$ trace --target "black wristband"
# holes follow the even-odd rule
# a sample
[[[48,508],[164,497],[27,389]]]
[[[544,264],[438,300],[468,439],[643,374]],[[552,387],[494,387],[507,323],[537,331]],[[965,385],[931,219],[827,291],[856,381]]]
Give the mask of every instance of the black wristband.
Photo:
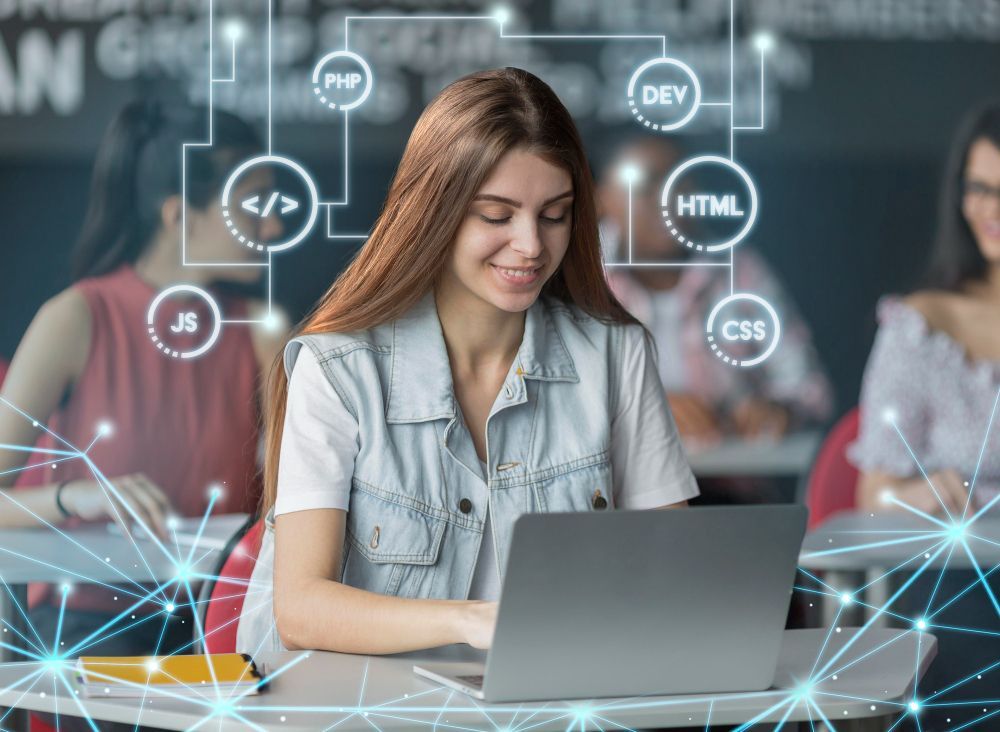
[[[58,509],[64,518],[71,518],[73,515],[65,506],[62,501],[62,491],[70,481],[62,481],[57,485],[55,493],[55,502]]]

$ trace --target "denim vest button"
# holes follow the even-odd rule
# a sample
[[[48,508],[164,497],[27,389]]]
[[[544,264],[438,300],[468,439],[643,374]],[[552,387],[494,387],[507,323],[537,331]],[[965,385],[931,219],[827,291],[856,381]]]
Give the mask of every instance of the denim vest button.
[[[605,509],[607,506],[607,501],[601,493],[600,488],[594,492],[592,503],[594,509],[601,510]]]
[[[464,514],[468,514],[473,510],[473,505],[470,499],[466,498],[462,498],[459,503],[459,507],[460,511]]]

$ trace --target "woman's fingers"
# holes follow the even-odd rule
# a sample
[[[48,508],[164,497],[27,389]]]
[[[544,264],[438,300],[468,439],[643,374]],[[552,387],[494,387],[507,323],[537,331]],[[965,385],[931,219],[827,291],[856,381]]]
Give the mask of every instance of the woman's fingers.
[[[165,536],[165,529],[163,519],[163,515],[154,499],[132,477],[129,476],[115,482],[115,486],[118,491],[122,501],[127,502],[128,506],[126,512],[131,522],[140,522],[153,534]]]

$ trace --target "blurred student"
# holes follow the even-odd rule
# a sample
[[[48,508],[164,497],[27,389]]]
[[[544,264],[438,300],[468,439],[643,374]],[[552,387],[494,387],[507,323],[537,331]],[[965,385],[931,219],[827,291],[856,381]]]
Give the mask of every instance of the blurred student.
[[[728,433],[750,438],[763,436],[778,437],[790,429],[824,421],[831,411],[831,389],[811,342],[810,334],[778,281],[762,259],[741,245],[736,253],[735,290],[759,294],[773,305],[782,317],[781,348],[757,369],[736,370],[719,362],[705,343],[704,325],[712,306],[730,294],[729,271],[711,267],[615,268],[608,270],[611,287],[627,309],[648,327],[658,343],[660,375],[681,435],[688,442],[713,442]],[[682,151],[664,140],[646,137],[620,147],[602,173],[599,190],[602,237],[608,262],[621,261],[629,213],[626,187],[619,178],[623,164],[635,165],[643,172],[642,180],[632,185],[632,244],[635,261],[683,263],[691,251],[675,241],[664,225],[658,204],[663,182],[681,160]]]
[[[995,103],[973,112],[955,139],[942,186],[937,235],[926,288],[902,298],[884,298],[878,306],[879,328],[862,384],[860,435],[847,454],[861,472],[856,495],[858,506],[867,511],[914,511],[961,523],[988,509],[1000,489],[1000,431],[995,424],[1000,375],[1000,104]],[[933,618],[931,628],[938,639],[938,656],[921,683],[921,690],[947,690],[921,712],[920,729],[963,728],[980,714],[968,700],[982,698],[986,684],[996,683],[986,672],[996,664],[995,646],[983,641],[996,625],[997,615],[990,597],[1000,593],[995,577],[972,570],[926,569],[890,609],[901,618]],[[940,528],[926,521],[929,532]],[[956,683],[979,676],[978,682]],[[918,571],[915,563],[905,570]]]
[[[884,298],[878,306],[879,329],[862,384],[860,436],[848,454],[862,473],[857,490],[857,503],[864,509],[900,508],[889,496],[927,513],[962,516],[970,499],[970,482],[979,469],[970,503],[975,507],[997,495],[1000,478],[1000,430],[991,430],[989,443],[983,445],[1000,385],[1000,104],[993,104],[973,113],[956,138],[943,185],[937,235],[926,288],[903,298]],[[920,474],[914,455],[920,460],[932,484]]]
[[[261,494],[258,474],[258,384],[262,368],[272,360],[285,334],[243,327],[224,328],[214,347],[200,358],[184,360],[165,357],[149,339],[145,318],[150,302],[163,288],[181,282],[211,288],[221,281],[250,284],[260,279],[260,267],[182,267],[180,240],[182,221],[180,154],[182,142],[203,139],[208,113],[199,108],[168,108],[154,102],[134,102],[114,118],[98,150],[84,225],[73,254],[73,284],[42,306],[21,341],[4,382],[0,407],[0,444],[68,448],[42,428],[42,424],[79,449],[87,448],[104,422],[112,432],[94,443],[87,455],[116,489],[121,500],[111,500],[83,459],[70,459],[42,469],[26,466],[27,452],[0,449],[0,486],[10,487],[20,474],[19,489],[0,491],[0,527],[127,518],[130,510],[155,532],[165,537],[167,515],[200,516],[208,507],[210,485],[223,488],[212,512],[252,511]],[[187,257],[190,262],[247,262],[252,255],[226,229],[220,211],[220,191],[231,169],[261,148],[256,133],[232,114],[215,112],[212,150],[189,152],[186,192]],[[61,630],[65,648],[111,621],[136,599],[103,586],[80,584],[70,593]],[[103,641],[85,648],[88,653],[142,652],[191,639],[191,624],[144,622],[123,634],[107,632]],[[224,317],[250,319],[264,316],[261,306],[247,299],[215,293]],[[52,642],[60,597],[35,608],[30,619],[47,643]],[[276,218],[249,218],[236,211],[241,226],[256,227],[260,240],[268,241],[282,232]],[[161,306],[167,323],[199,305],[167,298]],[[241,196],[269,183],[265,175],[247,176],[235,195]]]

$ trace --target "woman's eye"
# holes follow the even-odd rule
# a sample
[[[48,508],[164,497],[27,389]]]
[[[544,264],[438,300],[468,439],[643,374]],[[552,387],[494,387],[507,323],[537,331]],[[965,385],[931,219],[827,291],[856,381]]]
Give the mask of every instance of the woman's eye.
[[[484,214],[480,214],[480,219],[489,224],[494,225],[501,225],[509,222],[511,217],[509,216],[497,218],[492,218]]]
[[[552,224],[559,224],[564,222],[567,218],[567,214],[565,212],[557,217],[549,216],[540,216],[541,220],[545,223]]]

